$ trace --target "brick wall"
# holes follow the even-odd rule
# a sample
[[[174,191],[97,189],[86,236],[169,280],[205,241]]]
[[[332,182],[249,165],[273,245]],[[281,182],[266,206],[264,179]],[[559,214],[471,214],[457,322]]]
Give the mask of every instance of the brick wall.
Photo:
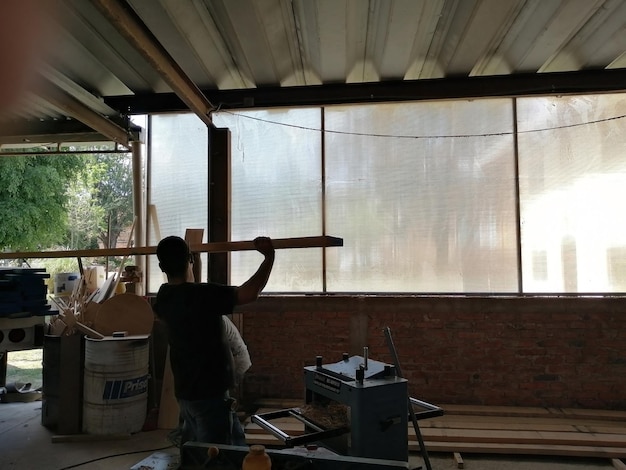
[[[246,377],[243,389],[247,401],[259,397],[304,399],[303,367],[314,364],[316,355],[322,355],[325,363],[339,361],[343,352],[362,355],[364,346],[369,347],[370,359],[393,363],[382,329],[388,326],[391,330],[403,374],[408,379],[411,396],[436,404],[455,404],[594,408],[626,410],[626,298],[494,298],[460,297],[314,296],[263,297],[253,304],[240,307],[242,332],[251,353],[253,365]]]

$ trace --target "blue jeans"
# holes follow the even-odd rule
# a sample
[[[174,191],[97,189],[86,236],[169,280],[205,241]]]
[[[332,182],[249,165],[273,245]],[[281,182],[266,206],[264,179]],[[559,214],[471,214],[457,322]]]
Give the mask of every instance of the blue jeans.
[[[181,445],[188,441],[245,446],[245,434],[237,416],[230,406],[230,400],[221,398],[204,400],[179,400],[180,417],[183,422]]]

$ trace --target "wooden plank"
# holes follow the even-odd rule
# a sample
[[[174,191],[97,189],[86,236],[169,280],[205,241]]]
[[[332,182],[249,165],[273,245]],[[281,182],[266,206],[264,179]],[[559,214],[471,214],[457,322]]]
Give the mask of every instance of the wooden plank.
[[[486,416],[509,417],[544,418],[597,419],[626,422],[626,411],[614,410],[586,409],[556,408],[526,407],[500,406],[449,405],[440,405],[446,415],[471,415]]]
[[[496,427],[500,425],[505,425],[514,423],[520,425],[528,424],[534,427],[538,425],[557,426],[561,425],[582,428],[586,427],[591,428],[595,426],[612,427],[622,430],[624,426],[622,422],[615,420],[605,420],[591,416],[588,418],[565,418],[567,417],[542,418],[499,416],[465,415],[454,415],[447,413],[442,416],[420,420],[420,427],[446,427],[453,423],[457,423],[468,426],[476,424],[482,423]]]
[[[626,435],[602,435],[573,432],[543,432],[531,430],[521,431],[486,430],[460,429],[447,429],[419,428],[425,440],[441,442],[474,442],[478,443],[521,444],[564,445],[614,447],[626,447]],[[291,436],[301,435],[304,431],[304,425],[293,418],[284,417],[272,420],[272,424]],[[247,433],[253,434],[266,432],[263,428],[251,422],[245,429]],[[414,430],[409,426],[408,437],[410,441],[417,439]]]
[[[474,421],[459,421],[449,420],[440,423],[432,422],[426,423],[420,422],[420,429],[432,428],[437,429],[468,429],[483,430],[487,429],[496,430],[519,430],[521,431],[530,429],[540,431],[567,432],[581,432],[572,424],[557,424],[553,425],[547,424],[533,424],[529,425],[524,423],[512,422],[482,422],[478,416]]]
[[[464,462],[460,453],[458,452],[454,452],[453,455],[457,468],[462,469],[464,468]]]
[[[495,429],[511,425],[518,426],[527,425],[534,429],[540,429],[542,425],[547,425],[547,428],[554,426],[575,427],[576,431],[589,432],[599,432],[592,429],[596,427],[601,427],[619,433],[623,433],[626,420],[626,412],[617,410],[586,409],[572,410],[567,410],[562,413],[548,412],[541,408],[511,407],[496,407],[453,405],[442,405],[444,415],[437,417],[420,420],[420,427],[446,427],[453,426],[485,428],[491,426]],[[301,407],[305,404],[303,400],[289,399],[260,398],[254,404],[264,412],[274,411],[282,409]],[[501,410],[502,414],[498,415],[496,410]]]
[[[122,271],[123,273],[125,263],[127,259],[130,255],[124,255],[124,256],[121,262],[114,280],[114,286],[111,293],[116,293],[118,286],[120,282]],[[129,237],[127,243],[127,249],[130,248],[133,240],[134,231],[137,223],[137,216],[135,216],[129,233]]]
[[[60,258],[77,257],[129,256],[134,255],[150,255],[156,253],[156,246],[143,247],[116,248],[81,250],[72,250],[29,252],[0,252],[0,259]],[[331,247],[343,246],[343,239],[331,236],[312,236],[310,237],[303,237],[272,239],[273,244],[276,249]],[[192,252],[205,252],[210,253],[255,250],[254,241],[245,241],[217,242],[193,245],[190,248]]]
[[[75,327],[83,333],[91,338],[98,339],[104,339],[104,335],[99,332],[92,329],[81,323],[77,321],[75,323]]]
[[[204,229],[195,229],[187,228],[185,234],[185,240],[189,246],[193,246],[197,245],[202,244],[202,240],[204,232]],[[200,254],[196,252],[192,252],[193,256],[193,262],[192,269],[194,281],[198,283],[201,282],[202,261],[201,260]]]
[[[534,444],[509,444],[462,442],[441,442],[425,440],[425,445],[429,452],[496,454],[531,455],[595,458],[626,458],[626,448],[586,446],[550,445]],[[246,441],[247,445],[259,444],[267,446],[282,446],[282,441],[270,434],[250,434],[246,432]],[[410,441],[409,446],[409,452],[420,452],[418,441]]]
[[[539,407],[521,407],[499,406],[484,406],[462,405],[438,405],[444,410],[445,414],[462,415],[496,416],[501,417],[550,417],[555,414],[548,409]]]
[[[544,455],[548,456],[609,458],[619,470],[626,470],[621,459],[626,457],[626,429],[618,419],[624,412],[608,410],[572,410],[532,408],[465,406],[444,407],[445,416],[420,421],[420,428],[427,450],[437,452],[527,455]],[[282,442],[267,431],[254,423],[247,423],[245,429],[248,443],[281,446]],[[261,413],[302,406],[301,400],[265,399],[256,404],[263,406],[256,412]],[[271,421],[288,435],[298,436],[304,432],[304,425],[295,418],[284,416]],[[410,425],[407,430],[410,452],[421,452],[414,431]],[[450,407],[462,414],[449,414]]]
[[[157,240],[160,240],[161,238],[160,226],[157,213],[156,206],[153,204],[148,204],[148,212],[149,220],[152,224],[153,229]]]
[[[592,421],[576,420],[559,421],[555,423],[544,423],[542,419],[535,423],[526,418],[524,421],[514,420],[510,418],[504,418],[500,420],[484,420],[483,417],[476,416],[468,420],[457,420],[452,417],[448,417],[444,420],[442,416],[439,422],[437,419],[420,421],[420,428],[425,428],[456,429],[460,428],[467,429],[487,429],[518,430],[556,431],[567,432],[581,432],[615,434],[624,434],[624,423],[612,422],[607,423],[597,420]]]
[[[484,442],[509,444],[510,443],[531,444],[597,446],[606,447],[626,447],[626,435],[608,434],[610,435],[570,432],[545,432],[530,430],[524,431],[445,429],[423,428],[421,431],[425,439],[434,440],[441,442],[473,442],[480,443]],[[416,438],[409,428],[409,440]]]
[[[585,427],[581,428],[574,425],[542,425],[544,424],[531,425],[518,423],[502,424],[495,425],[488,423],[481,423],[477,421],[474,423],[446,423],[442,425],[434,426],[423,426],[420,424],[421,429],[433,428],[436,429],[462,429],[485,430],[522,431],[526,431],[530,430],[542,432],[562,432],[577,433],[600,434],[614,434],[619,435],[624,434],[624,427],[619,427],[615,426],[609,427],[604,427],[600,426],[594,427]]]
[[[626,457],[626,430],[621,423],[613,420],[622,413],[603,410],[580,410],[563,412],[559,410],[523,409],[518,410],[507,408],[499,410],[507,416],[497,416],[494,408],[486,407],[486,416],[481,416],[483,407],[472,407],[475,415],[449,415],[420,421],[421,425],[428,421],[430,426],[419,426],[428,451],[440,452],[467,453],[506,454],[606,458],[622,463],[619,459]],[[245,429],[248,444],[279,445],[283,443],[267,431],[254,423],[247,423]],[[271,422],[288,435],[297,436],[304,432],[304,425],[295,418],[286,416],[275,419]],[[257,413],[302,406],[300,401],[263,400],[264,408],[260,408]],[[410,452],[421,452],[413,429],[409,426],[407,430]],[[605,428],[608,432],[595,432],[594,428]],[[587,417],[571,419],[567,416],[575,415]],[[467,413],[471,408],[465,408],[462,412]],[[538,417],[530,419],[529,414]],[[543,424],[552,422],[556,425]]]
[[[256,444],[263,445],[267,447],[274,446],[283,446],[284,442],[274,436],[270,434],[259,434],[251,435],[246,432],[245,437],[246,444],[250,446]]]
[[[126,440],[131,438],[131,435],[126,433],[122,433],[120,434],[106,434],[102,435],[90,434],[81,434],[59,435],[54,435],[50,438],[52,443],[79,442],[93,442],[98,441],[121,440]]]
[[[498,424],[493,426],[489,423],[446,423],[440,426],[423,426],[420,421],[420,428],[423,434],[434,434],[428,429],[450,430],[454,430],[470,432],[479,430],[492,431],[526,432],[534,431],[541,432],[563,433],[563,435],[608,435],[623,436],[625,433],[624,426],[593,429],[582,431],[573,426],[568,426],[560,425],[556,426],[542,425],[533,426],[528,424],[520,424],[512,423],[508,425],[504,424]],[[284,423],[288,426],[302,425],[299,421],[292,417],[285,416],[273,419],[271,422],[279,427]],[[261,414],[267,412],[276,410],[258,410],[256,414]],[[410,430],[409,431],[410,436],[415,434]],[[249,426],[256,426],[253,423]]]
[[[617,421],[623,424],[626,420],[626,411],[612,410],[599,410],[577,409],[560,409],[561,415],[572,419],[583,419],[592,418],[610,421]]]
[[[255,401],[255,405],[260,408],[265,408],[271,411],[304,406],[306,402],[302,399],[297,399],[275,398],[267,398],[263,397],[265,398],[260,398]]]
[[[435,442],[426,440],[425,445],[429,452],[453,452],[487,454],[539,455],[550,456],[596,458],[622,458],[626,457],[626,448],[578,446],[555,445],[511,444],[460,442],[449,443],[447,442]],[[416,441],[409,443],[409,452],[419,452],[419,447]]]
[[[626,470],[626,464],[619,459],[613,459],[612,458],[611,463],[615,469],[620,470]]]

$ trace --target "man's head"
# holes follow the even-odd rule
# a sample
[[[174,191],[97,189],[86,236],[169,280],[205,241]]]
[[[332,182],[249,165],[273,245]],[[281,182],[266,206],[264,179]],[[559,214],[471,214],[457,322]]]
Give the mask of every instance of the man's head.
[[[159,242],[156,253],[159,261],[159,266],[163,272],[169,276],[178,277],[184,277],[189,269],[189,264],[191,257],[190,251],[187,242],[182,238],[175,236],[168,236]]]

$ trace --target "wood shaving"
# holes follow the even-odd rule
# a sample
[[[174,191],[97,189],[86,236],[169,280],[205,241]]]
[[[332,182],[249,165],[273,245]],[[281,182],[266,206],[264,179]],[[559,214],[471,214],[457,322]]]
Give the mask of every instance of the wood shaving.
[[[315,423],[327,429],[332,429],[350,426],[349,411],[349,406],[337,403],[331,403],[326,405],[322,405],[314,403],[309,403],[299,408],[301,414]]]

